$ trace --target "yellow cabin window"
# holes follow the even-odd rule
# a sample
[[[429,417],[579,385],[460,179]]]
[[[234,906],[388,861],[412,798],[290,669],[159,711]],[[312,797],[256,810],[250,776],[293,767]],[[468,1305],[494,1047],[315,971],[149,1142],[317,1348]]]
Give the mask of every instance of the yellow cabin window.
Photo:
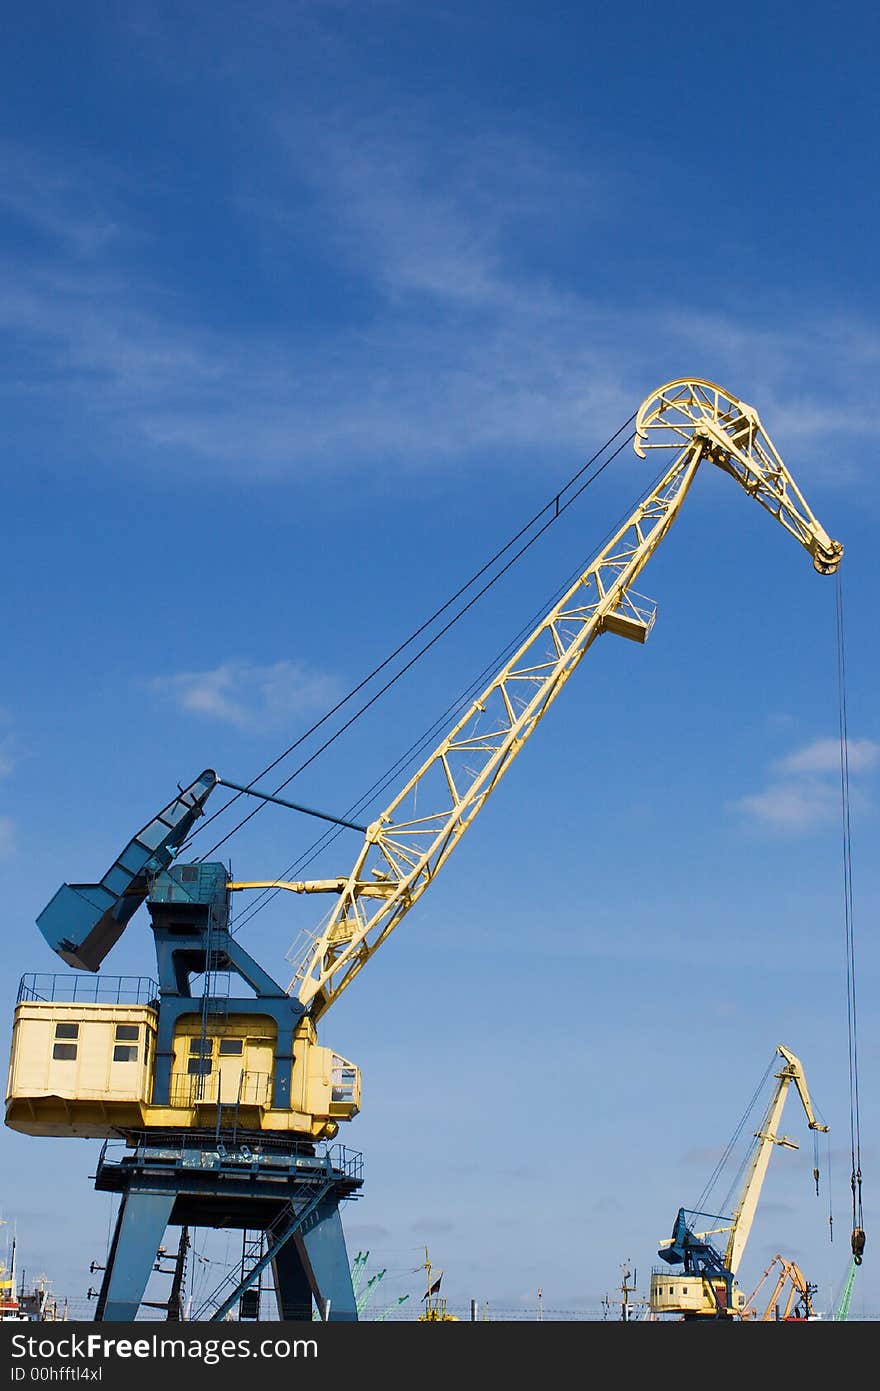
[[[210,1058],[191,1057],[188,1062],[188,1074],[192,1076],[202,1076],[209,1075],[212,1070],[212,1062]]]
[[[78,1023],[68,1023],[60,1022],[55,1025],[55,1041],[52,1055],[54,1060],[74,1061],[77,1057],[77,1043],[79,1028]]]
[[[138,1049],[136,1045],[122,1044],[115,1044],[113,1052],[113,1062],[136,1062],[138,1055]]]
[[[135,1025],[117,1025],[115,1029],[115,1039],[119,1042],[137,1042],[139,1038],[139,1026]]]
[[[189,1041],[189,1053],[195,1055],[200,1055],[208,1057],[212,1054],[213,1048],[213,1039],[210,1038],[202,1039],[198,1037],[191,1037]]]
[[[239,1038],[225,1038],[219,1040],[219,1054],[222,1056],[241,1056],[243,1053],[243,1040]]]

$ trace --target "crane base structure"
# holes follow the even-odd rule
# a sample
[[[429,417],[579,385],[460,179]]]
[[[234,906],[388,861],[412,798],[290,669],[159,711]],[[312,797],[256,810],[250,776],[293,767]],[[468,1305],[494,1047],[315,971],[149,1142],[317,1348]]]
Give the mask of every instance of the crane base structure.
[[[104,1144],[95,1175],[95,1189],[122,1195],[95,1315],[96,1321],[133,1321],[140,1309],[160,1244],[169,1225],[239,1230],[251,1236],[240,1267],[236,1265],[191,1315],[195,1320],[220,1321],[238,1304],[271,1264],[279,1316],[282,1321],[311,1321],[314,1301],[323,1318],[332,1321],[357,1321],[358,1315],[339,1209],[340,1202],[353,1196],[362,1184],[362,1155],[341,1145],[325,1147],[323,1154],[306,1145],[268,1139],[263,1135],[228,1136],[177,1131],[163,1137],[152,1133]]]
[[[312,1320],[313,1305],[329,1321],[357,1321],[358,1314],[339,1208],[342,1201],[356,1196],[363,1183],[361,1154],[331,1143],[339,1124],[359,1109],[359,1071],[332,1050],[318,1047],[301,1006],[244,950],[231,931],[229,871],[222,863],[170,864],[143,878],[139,850],[151,840],[160,864],[167,845],[185,829],[215,779],[209,770],[137,834],[99,885],[64,886],[47,909],[43,923],[63,953],[90,966],[133,903],[147,902],[156,952],[158,981],[130,977],[96,979],[45,977],[26,977],[16,1011],[7,1122],[26,1133],[104,1137],[95,1188],[122,1195],[95,1313],[96,1321],[134,1321],[168,1225],[243,1231],[243,1259],[193,1314],[199,1320],[218,1321],[237,1305],[271,1264],[281,1320]],[[201,978],[201,995],[191,988]]]
[[[746,1177],[732,1218],[679,1208],[670,1238],[664,1241],[657,1252],[668,1268],[652,1272],[649,1301],[652,1314],[678,1314],[684,1321],[751,1317],[746,1311],[758,1291],[748,1300],[735,1281],[752,1225],[773,1148],[798,1149],[798,1145],[779,1130],[788,1090],[794,1084],[806,1116],[809,1131],[826,1133],[829,1128],[816,1119],[801,1060],[780,1043],[774,1052],[783,1059],[783,1067],[775,1073],[776,1083],[745,1164]],[[784,1261],[783,1281],[793,1277],[808,1303],[813,1287],[808,1287],[797,1265]],[[721,1224],[701,1233],[694,1231],[689,1221],[698,1216]],[[708,1238],[721,1232],[729,1234],[723,1254]],[[814,1168],[814,1179],[818,1190],[819,1167]],[[680,1266],[679,1272],[670,1271],[669,1267]]]

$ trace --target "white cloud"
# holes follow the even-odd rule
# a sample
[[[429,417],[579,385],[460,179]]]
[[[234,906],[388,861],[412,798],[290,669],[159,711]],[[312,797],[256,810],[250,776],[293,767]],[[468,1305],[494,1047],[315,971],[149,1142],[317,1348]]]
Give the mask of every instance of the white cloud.
[[[803,783],[794,782],[772,784],[761,792],[744,796],[733,803],[736,809],[761,823],[780,830],[793,831],[807,830],[828,820],[835,810],[834,789],[820,782],[811,781]]]
[[[766,787],[757,792],[745,795],[731,803],[731,808],[751,820],[771,829],[792,833],[805,832],[840,817],[840,741],[833,738],[818,738],[774,763],[771,778]],[[880,744],[870,739],[856,739],[848,742],[850,774],[855,777],[869,773],[880,764]],[[864,808],[868,804],[862,786],[850,785],[850,797]]]
[[[0,326],[26,349],[16,355],[14,407],[40,429],[53,409],[65,411],[65,436],[78,418],[97,444],[84,453],[128,469],[173,457],[175,473],[246,475],[252,479],[346,470],[381,455],[383,476],[492,452],[510,468],[513,450],[528,450],[530,461],[560,450],[576,458],[630,414],[648,387],[695,365],[750,397],[785,455],[785,438],[818,439],[873,430],[869,406],[879,336],[857,320],[790,320],[783,331],[751,314],[747,327],[733,318],[681,310],[669,303],[603,302],[558,274],[551,254],[523,261],[536,230],[558,225],[568,211],[586,236],[613,192],[595,188],[590,175],[518,132],[479,135],[443,155],[431,142],[355,121],[339,139],[326,121],[313,130],[301,121],[265,150],[271,192],[232,190],[252,231],[255,267],[268,244],[283,267],[304,179],[319,196],[328,255],[355,277],[368,307],[327,333],[266,325],[226,332],[184,316],[183,301],[130,265],[131,249],[146,232],[133,226],[118,234],[125,176],[106,169],[67,171],[13,147],[6,151],[15,176],[4,197],[35,232],[27,258],[10,258],[0,281]],[[825,464],[799,458],[798,475]]]
[[[184,711],[232,724],[242,729],[264,729],[275,728],[310,710],[322,709],[335,703],[341,693],[337,679],[329,674],[309,669],[303,664],[292,661],[281,661],[268,665],[256,665],[241,661],[229,661],[209,671],[183,673],[155,679],[150,683],[153,690],[172,697]]]
[[[72,163],[61,164],[47,160],[38,153],[5,140],[0,143],[0,157],[5,172],[0,188],[0,205],[40,235],[58,246],[66,248],[76,257],[89,258],[101,251],[118,230],[116,222],[100,210],[101,195],[92,193],[95,171],[75,168]],[[106,173],[100,183],[106,191],[107,178]]]
[[[7,859],[12,857],[16,851],[15,825],[9,816],[0,816],[0,859]]]
[[[0,778],[9,776],[16,764],[17,760],[16,756],[17,740],[13,732],[0,733]],[[8,727],[13,721],[8,711],[0,706],[0,731],[4,725]]]
[[[775,765],[779,770],[788,774],[840,772],[840,739],[824,738],[814,741],[805,747],[790,754]],[[877,766],[880,756],[880,743],[867,739],[847,741],[847,760],[850,773],[869,771]]]

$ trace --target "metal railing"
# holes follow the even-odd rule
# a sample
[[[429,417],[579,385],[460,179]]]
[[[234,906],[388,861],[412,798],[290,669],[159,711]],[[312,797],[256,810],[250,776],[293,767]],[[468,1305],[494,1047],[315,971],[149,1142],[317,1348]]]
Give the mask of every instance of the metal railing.
[[[359,1069],[355,1066],[347,1063],[344,1065],[338,1055],[334,1055],[332,1073],[332,1084],[331,1097],[334,1102],[354,1103],[359,1100]]]
[[[104,1140],[98,1162],[98,1171],[105,1165],[149,1163],[159,1160],[172,1166],[205,1168],[216,1167],[236,1168],[243,1164],[251,1166],[255,1163],[288,1168],[299,1174],[329,1169],[335,1177],[358,1182],[363,1180],[363,1154],[342,1145],[316,1146],[308,1142],[262,1136],[219,1145],[214,1131],[170,1132],[164,1135],[143,1133],[132,1135],[130,1140]]]
[[[189,1107],[200,1104],[221,1104],[225,1106],[268,1106],[270,1096],[270,1074],[244,1071],[237,1075],[224,1074],[218,1071],[206,1075],[172,1074],[170,1081],[170,1103],[172,1107]]]
[[[137,976],[115,976],[71,974],[49,974],[31,973],[23,976],[20,981],[17,1002],[105,1004],[139,1004],[153,1006],[158,1005],[159,985],[153,978]]]

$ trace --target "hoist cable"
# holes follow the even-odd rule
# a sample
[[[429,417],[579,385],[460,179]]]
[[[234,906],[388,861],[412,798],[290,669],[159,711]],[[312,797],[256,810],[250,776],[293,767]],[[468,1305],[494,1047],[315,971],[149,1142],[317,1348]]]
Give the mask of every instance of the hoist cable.
[[[826,1159],[826,1169],[828,1177],[827,1183],[829,1196],[829,1209],[828,1213],[829,1233],[829,1241],[833,1243],[834,1216],[833,1213],[833,1191],[832,1158],[830,1140],[827,1131],[825,1137]]]
[[[738,1143],[747,1122],[766,1083],[777,1058],[775,1050],[769,1063],[733,1133],[698,1199],[694,1211],[703,1210],[715,1185],[728,1162],[734,1149]],[[745,1167],[745,1158],[734,1176],[720,1206],[725,1209]]]
[[[854,1257],[859,1264],[864,1241],[860,1144],[860,1120],[859,1083],[852,871],[852,837],[851,830],[844,610],[841,578],[838,570],[835,590],[838,684],[838,698],[841,808],[847,1011],[848,1056],[850,1100],[851,1176]]]
[[[345,812],[346,816],[362,814],[365,807],[390,785],[403,770],[409,767],[457,713],[463,711],[483,685],[486,679],[504,662],[533,628],[536,621],[546,610],[546,604],[531,621],[525,624],[494,660],[487,664],[455,701],[450,704],[409,748]],[[303,851],[295,861],[276,876],[276,880],[288,879],[292,874],[299,873],[336,839],[340,832],[338,828],[326,832]],[[235,931],[239,930],[263,907],[282,890],[275,888],[265,888],[248,906],[236,923]],[[572,581],[566,581],[556,592],[551,602],[566,592]],[[580,568],[575,574],[583,573]]]
[[[409,639],[346,696],[271,764],[251,781],[250,786],[285,758],[359,690],[364,686],[438,616],[481,575],[550,508],[554,509],[552,514],[494,575],[401,667],[306,759],[272,791],[277,795],[347,730],[405,674],[491,589],[603,472],[633,437],[631,433],[563,504],[559,502],[563,491],[567,491],[570,483],[549,503],[469,581]],[[206,860],[264,808],[261,802],[197,859]],[[235,801],[239,793],[214,815],[219,815]],[[631,422],[627,421],[614,435],[612,441]],[[584,465],[577,476],[581,476],[588,465]],[[599,457],[610,441],[593,458]]]
[[[488,663],[459,696],[368,790],[346,809],[345,817],[363,813],[365,807],[390,785],[400,771],[411,765],[419,755],[434,739],[439,731],[447,726],[450,718],[465,708],[482,688],[487,677],[495,673],[547,612],[571,587],[577,577],[584,573],[593,555],[606,544],[633,509],[632,503],[583,562],[565,579],[492,661]],[[300,856],[277,875],[276,880],[285,880],[301,872],[339,836],[340,829],[332,829],[325,832],[302,852]],[[252,900],[236,921],[234,931],[237,932],[283,890],[277,887],[266,887]],[[649,487],[652,493],[666,471],[664,465]]]
[[[635,418],[635,411],[604,444],[582,465],[553,497],[501,547],[442,605],[401,643],[381,662],[307,730],[269,764],[253,777],[247,785],[248,789],[271,771],[323,725],[421,635],[542,517],[549,509],[554,508],[554,520],[565,507],[560,508],[560,499],[632,422]],[[205,818],[180,849],[185,849],[199,833],[219,817],[244,794],[240,791],[209,817]],[[255,808],[253,814],[261,808]]]
[[[358,814],[396,778],[400,772],[410,765],[448,722],[472,697],[487,675],[496,669],[498,661],[503,661],[519,639],[519,635],[504,650],[494,664],[490,663],[460,696],[434,722],[359,799],[345,810],[346,817]],[[286,880],[306,867],[342,833],[338,827],[324,833],[302,852],[300,856],[276,876],[276,880]],[[276,887],[263,889],[237,920],[234,931],[238,931],[263,907],[282,890]]]

